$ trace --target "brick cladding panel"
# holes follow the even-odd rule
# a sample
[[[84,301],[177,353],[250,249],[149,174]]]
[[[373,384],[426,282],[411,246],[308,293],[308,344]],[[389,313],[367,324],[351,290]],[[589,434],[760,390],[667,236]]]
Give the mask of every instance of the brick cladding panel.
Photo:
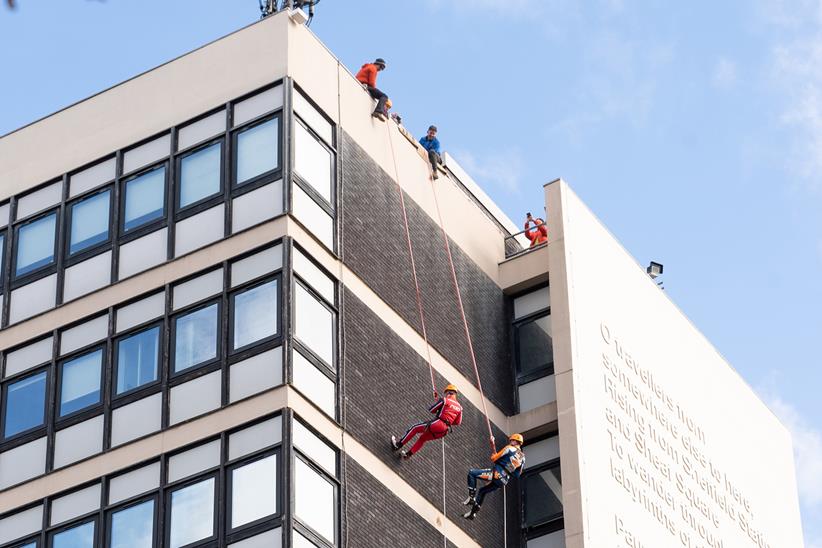
[[[408,547],[437,548],[442,546],[442,537],[437,530],[378,481],[354,460],[347,457],[345,464],[346,468],[346,489],[347,503],[346,522],[348,529],[344,537],[348,541],[342,545],[346,548]]]
[[[442,492],[444,480],[446,495],[445,514],[485,547],[502,546],[503,500],[499,492],[487,498],[480,517],[473,522],[464,521],[459,515],[465,510],[461,503],[466,495],[466,476],[468,468],[488,465],[490,451],[484,417],[480,411],[463,400],[464,412],[463,423],[445,438],[446,472],[443,480],[442,469],[442,446],[440,441],[430,442],[409,461],[399,461],[388,445],[391,434],[401,435],[408,426],[427,419],[427,408],[431,402],[429,371],[426,362],[350,291],[345,289],[343,311],[344,341],[343,380],[343,417],[345,429],[406,481],[436,507],[442,509]],[[436,374],[437,386],[442,386],[446,380]],[[503,433],[496,429],[495,436],[503,440]],[[515,525],[516,521],[509,519],[509,525]]]
[[[343,192],[342,205],[343,261],[414,328],[420,331],[398,190],[396,184],[347,134],[343,133]],[[509,415],[514,413],[514,393],[511,369],[509,314],[510,304],[499,287],[451,240],[451,247],[484,391],[488,397]],[[407,195],[405,199],[430,343],[476,385],[475,377],[463,330],[440,229]]]

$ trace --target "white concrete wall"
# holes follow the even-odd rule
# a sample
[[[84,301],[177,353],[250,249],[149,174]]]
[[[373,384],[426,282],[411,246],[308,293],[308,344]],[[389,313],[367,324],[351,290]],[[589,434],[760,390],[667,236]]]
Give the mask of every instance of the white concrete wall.
[[[750,388],[562,181],[548,187],[550,214],[560,225],[551,246],[552,299],[554,319],[560,322],[554,334],[564,487],[568,490],[566,530],[570,546],[697,547],[701,546],[795,548],[803,546],[790,435]]]

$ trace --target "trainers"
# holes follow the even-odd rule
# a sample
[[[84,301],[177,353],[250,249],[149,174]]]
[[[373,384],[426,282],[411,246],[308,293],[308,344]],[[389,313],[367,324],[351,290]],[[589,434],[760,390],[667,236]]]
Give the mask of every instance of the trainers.
[[[412,454],[410,452],[403,450],[400,451],[400,456],[403,460],[407,460],[411,458]]]
[[[433,179],[436,180],[437,180],[439,176],[438,175],[437,171],[435,170],[433,173]]]
[[[385,114],[378,111],[374,111],[373,113],[372,111],[372,116],[384,122],[385,120],[386,122],[386,118]]]
[[[467,505],[466,506],[475,502],[474,498],[476,493],[476,489],[473,489],[469,488],[468,492],[468,496],[463,503],[463,505]]]
[[[474,503],[470,510],[463,514],[463,517],[468,520],[473,520],[475,517],[480,508],[480,506],[475,503]]]
[[[396,451],[400,449],[400,446],[396,436],[391,435],[391,445],[392,449]]]

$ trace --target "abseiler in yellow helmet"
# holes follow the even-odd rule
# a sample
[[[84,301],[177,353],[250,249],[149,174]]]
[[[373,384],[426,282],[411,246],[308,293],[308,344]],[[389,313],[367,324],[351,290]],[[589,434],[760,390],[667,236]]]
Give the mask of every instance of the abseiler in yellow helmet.
[[[522,435],[518,433],[516,433],[509,436],[509,441],[516,441],[521,444],[525,443],[524,442],[524,439]]]
[[[452,384],[448,384],[445,388],[444,391],[445,393],[450,392],[458,393],[457,387],[456,386]]]

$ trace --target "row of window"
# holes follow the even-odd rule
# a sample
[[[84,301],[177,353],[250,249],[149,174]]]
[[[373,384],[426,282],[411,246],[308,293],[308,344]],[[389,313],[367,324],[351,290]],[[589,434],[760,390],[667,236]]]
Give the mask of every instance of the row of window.
[[[143,548],[215,545],[242,548],[282,545],[282,517],[287,508],[284,485],[283,415],[277,415],[223,434],[219,437],[162,457],[159,461],[143,464],[68,493],[51,497],[39,504],[0,518],[0,545],[18,548]],[[294,530],[293,545],[325,548],[337,545],[339,518],[338,451],[296,418],[291,419],[291,442],[294,449],[292,477]]]
[[[164,546],[178,548],[223,537],[231,542],[245,538],[255,538],[264,530],[263,536],[272,536],[274,528],[280,526],[282,509],[281,417],[277,416],[227,434],[215,439],[84,487],[69,494],[53,497],[34,507],[0,519],[0,542],[16,541],[14,535],[36,534],[11,545],[26,548],[50,547],[55,548],[149,548]]]
[[[113,156],[0,206],[0,285],[5,286],[5,322],[14,323],[126,277],[223,238],[226,233],[239,231],[283,213],[282,158],[282,123],[283,85],[279,85],[234,102],[221,110],[174,129],[168,133]],[[9,223],[10,215],[19,219]]]

